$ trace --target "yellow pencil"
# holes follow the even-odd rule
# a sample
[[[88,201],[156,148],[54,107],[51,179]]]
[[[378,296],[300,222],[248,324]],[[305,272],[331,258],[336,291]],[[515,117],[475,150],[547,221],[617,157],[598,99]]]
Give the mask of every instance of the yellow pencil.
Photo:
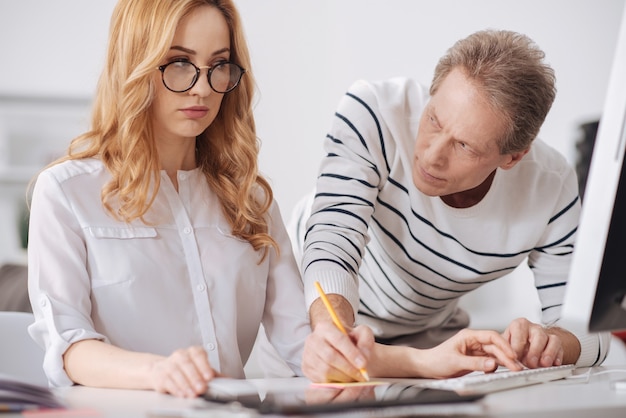
[[[321,286],[319,282],[315,281],[315,285],[320,296],[327,310],[331,317],[334,324],[340,331],[346,335],[348,335],[346,330],[340,321],[336,313],[326,295]],[[367,382],[370,380],[367,372],[364,368],[360,368],[360,372]]]

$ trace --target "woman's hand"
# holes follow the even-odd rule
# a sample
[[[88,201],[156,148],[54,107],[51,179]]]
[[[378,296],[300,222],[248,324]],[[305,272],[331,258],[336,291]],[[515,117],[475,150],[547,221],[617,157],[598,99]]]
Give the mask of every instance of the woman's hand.
[[[207,354],[203,348],[199,346],[192,346],[192,347],[177,350],[168,357],[158,360],[154,363],[151,370],[154,389],[159,392],[164,393],[168,393],[178,397],[188,398],[195,397],[207,391],[207,383],[213,378],[218,377],[218,373],[212,369],[209,363]]]

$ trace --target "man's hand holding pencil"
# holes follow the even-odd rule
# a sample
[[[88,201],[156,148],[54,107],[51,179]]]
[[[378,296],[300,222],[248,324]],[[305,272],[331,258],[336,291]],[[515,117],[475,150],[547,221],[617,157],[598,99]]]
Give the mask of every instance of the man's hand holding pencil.
[[[320,295],[320,300],[329,317],[330,321],[320,321],[314,325],[315,330],[308,338],[305,348],[306,353],[303,357],[302,369],[309,378],[316,382],[369,382],[369,377],[366,367],[375,343],[373,334],[369,327],[363,326],[352,328],[347,327],[337,314],[329,298],[324,292],[320,284],[316,282],[316,287]]]

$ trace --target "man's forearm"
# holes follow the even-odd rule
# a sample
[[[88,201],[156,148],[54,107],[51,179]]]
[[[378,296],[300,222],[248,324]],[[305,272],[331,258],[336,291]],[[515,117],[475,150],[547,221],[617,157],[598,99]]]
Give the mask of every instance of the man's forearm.
[[[347,299],[338,294],[328,294],[327,296],[336,313],[343,325],[352,328],[355,321],[353,309]],[[331,321],[332,319],[325,306],[322,300],[318,297],[312,304],[309,310],[312,330],[318,323],[324,321]]]

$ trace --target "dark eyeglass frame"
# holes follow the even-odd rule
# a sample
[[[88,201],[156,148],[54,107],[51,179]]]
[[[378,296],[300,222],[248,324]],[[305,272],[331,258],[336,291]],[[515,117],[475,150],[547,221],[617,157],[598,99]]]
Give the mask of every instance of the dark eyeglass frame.
[[[183,93],[192,89],[196,84],[200,77],[201,69],[208,69],[207,74],[207,78],[210,88],[217,93],[224,94],[234,90],[239,84],[243,76],[246,72],[246,69],[233,62],[227,61],[222,61],[212,66],[203,66],[199,67],[190,61],[186,60],[174,60],[156,68],[161,72],[162,84],[169,90],[176,93]],[[167,85],[164,78],[165,77],[164,73],[166,68],[170,65],[180,63],[190,64],[195,70],[195,74],[189,87],[183,90],[174,90]],[[224,65],[233,65],[239,68],[241,72],[236,82],[226,91],[218,91],[213,85],[211,81],[211,76],[214,70]]]

